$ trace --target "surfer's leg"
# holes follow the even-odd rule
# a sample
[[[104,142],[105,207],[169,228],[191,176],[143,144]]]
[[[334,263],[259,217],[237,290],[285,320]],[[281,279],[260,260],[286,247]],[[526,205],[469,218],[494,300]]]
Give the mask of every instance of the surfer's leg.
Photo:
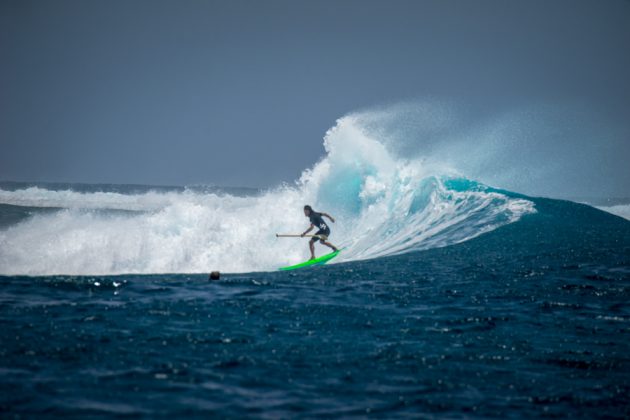
[[[310,242],[309,240],[309,244],[311,255],[311,259],[315,259],[314,248],[314,242],[316,241],[311,240]]]
[[[322,231],[320,235],[319,234],[320,243],[327,246],[335,251],[337,251],[337,248],[333,245],[331,243],[327,242],[330,231],[328,230],[326,231]]]
[[[332,250],[336,252],[338,250],[337,247],[336,247],[330,243],[322,240],[323,241],[319,241],[323,244],[331,248]]]

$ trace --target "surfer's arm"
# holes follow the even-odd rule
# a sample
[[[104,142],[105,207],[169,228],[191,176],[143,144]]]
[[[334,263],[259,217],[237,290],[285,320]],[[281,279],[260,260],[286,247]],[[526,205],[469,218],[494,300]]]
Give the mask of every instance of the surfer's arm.
[[[313,230],[314,226],[312,223],[309,228],[303,233],[302,234],[301,236],[303,237],[307,234],[312,230]]]
[[[334,224],[335,222],[335,221],[333,217],[326,213],[323,213],[322,211],[321,215],[326,217],[330,219]]]

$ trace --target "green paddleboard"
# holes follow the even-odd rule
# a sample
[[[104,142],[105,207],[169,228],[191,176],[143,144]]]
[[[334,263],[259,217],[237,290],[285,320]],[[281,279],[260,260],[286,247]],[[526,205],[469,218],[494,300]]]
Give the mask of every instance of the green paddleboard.
[[[306,261],[295,265],[284,267],[279,268],[279,270],[284,271],[293,270],[311,266],[318,265],[322,265],[326,263],[337,256],[343,249],[338,249],[338,250],[317,258],[313,260]]]

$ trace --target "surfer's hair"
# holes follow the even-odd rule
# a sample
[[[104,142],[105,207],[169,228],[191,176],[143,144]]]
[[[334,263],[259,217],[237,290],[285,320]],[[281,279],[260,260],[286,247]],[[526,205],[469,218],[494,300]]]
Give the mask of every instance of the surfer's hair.
[[[313,212],[313,210],[311,206],[309,205],[305,205],[304,208],[304,210],[308,210],[309,212]]]

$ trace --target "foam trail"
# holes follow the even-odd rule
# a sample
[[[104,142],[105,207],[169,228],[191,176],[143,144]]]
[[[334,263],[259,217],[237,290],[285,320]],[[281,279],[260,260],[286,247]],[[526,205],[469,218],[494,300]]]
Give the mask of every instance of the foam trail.
[[[454,172],[419,159],[409,160],[397,155],[387,141],[364,128],[365,114],[360,117],[350,116],[342,118],[324,137],[326,156],[312,168],[305,171],[295,185],[281,187],[256,196],[241,197],[185,191],[132,194],[93,192],[55,191],[37,187],[14,191],[0,191],[0,204],[36,207],[58,207],[62,210],[40,214],[0,231],[0,274],[103,274],[225,271],[238,272],[273,270],[280,266],[299,262],[308,257],[307,242],[302,239],[276,239],[275,232],[302,232],[308,224],[301,210],[304,203],[336,216],[337,223],[332,225],[331,242],[348,248],[336,262],[380,257],[461,242],[516,220],[535,209],[530,201],[513,197],[461,177]],[[123,213],[110,210],[131,210],[135,213]],[[318,253],[328,252],[318,246]]]

